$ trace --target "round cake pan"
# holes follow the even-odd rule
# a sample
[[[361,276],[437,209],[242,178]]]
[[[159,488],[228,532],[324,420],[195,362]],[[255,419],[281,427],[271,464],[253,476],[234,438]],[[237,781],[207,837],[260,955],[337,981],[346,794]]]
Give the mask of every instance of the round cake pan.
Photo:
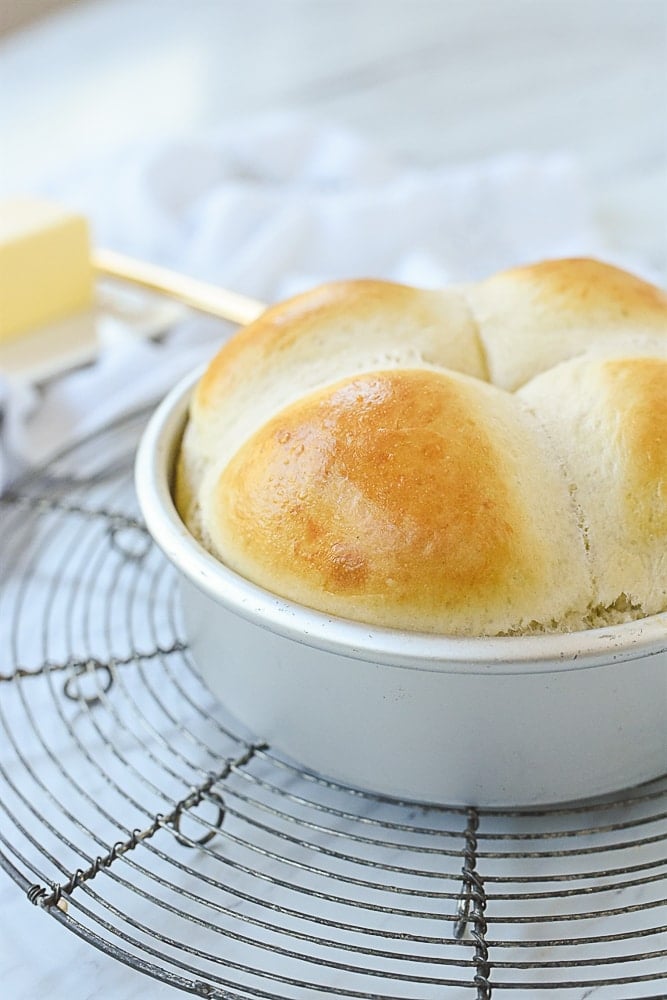
[[[334,618],[279,598],[238,576],[205,551],[182,523],[172,499],[173,470],[197,370],[170,393],[151,418],[137,453],[135,485],[149,532],[179,572],[187,636],[196,665],[211,691],[246,728],[287,756],[319,774],[356,787],[396,797],[455,805],[530,807],[602,795],[655,778],[667,770],[667,613],[620,625],[576,633],[494,638],[456,638],[392,630]]]

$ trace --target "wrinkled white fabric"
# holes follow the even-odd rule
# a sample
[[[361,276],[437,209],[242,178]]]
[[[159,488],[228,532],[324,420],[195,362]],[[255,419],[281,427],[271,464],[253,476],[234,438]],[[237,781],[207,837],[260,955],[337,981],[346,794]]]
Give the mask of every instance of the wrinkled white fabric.
[[[575,162],[566,156],[511,156],[463,165],[423,167],[397,162],[353,133],[291,117],[266,119],[211,135],[184,137],[159,145],[128,149],[112,161],[88,167],[77,176],[54,180],[46,194],[88,214],[96,243],[154,261],[269,302],[327,279],[361,276],[385,277],[427,287],[480,278],[501,268],[545,257],[603,253]],[[194,315],[159,342],[139,342],[117,330],[106,341],[96,363],[35,388],[0,376],[0,487],[28,465],[42,463],[64,446],[122,414],[154,402],[195,365],[207,360],[232,329],[224,324]]]

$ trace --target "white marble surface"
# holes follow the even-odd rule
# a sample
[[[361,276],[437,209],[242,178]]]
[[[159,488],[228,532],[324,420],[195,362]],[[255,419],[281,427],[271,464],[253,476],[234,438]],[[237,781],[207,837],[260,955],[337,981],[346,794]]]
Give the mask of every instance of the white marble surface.
[[[565,0],[550,4],[521,0],[438,2],[383,0],[245,0],[188,0],[102,0],[82,3],[0,43],[0,193],[41,188],[55,176],[140,138],[163,136],[194,127],[239,121],[260,111],[297,109],[358,128],[390,149],[425,164],[462,162],[504,151],[565,151],[579,157],[596,215],[610,245],[667,280],[667,119],[667,5],[661,0]],[[16,885],[0,875],[0,993],[9,1000],[65,1000],[158,998],[176,995],[170,988],[142,977],[79,941],[17,895]]]

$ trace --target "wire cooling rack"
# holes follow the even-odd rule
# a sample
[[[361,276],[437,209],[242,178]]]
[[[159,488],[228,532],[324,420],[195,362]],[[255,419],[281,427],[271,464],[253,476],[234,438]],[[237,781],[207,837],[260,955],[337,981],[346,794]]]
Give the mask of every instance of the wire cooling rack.
[[[84,939],[135,969],[194,994],[220,1000],[313,1000],[332,996],[389,1000],[488,999],[495,996],[583,998],[665,997],[667,990],[666,915],[667,778],[593,805],[525,812],[420,806],[352,791],[301,770],[231,722],[201,683],[187,654],[174,576],[138,519],[131,478],[132,455],[145,418],[136,415],[66,453],[0,500],[0,640],[0,862],[18,886],[16,906],[34,904]]]

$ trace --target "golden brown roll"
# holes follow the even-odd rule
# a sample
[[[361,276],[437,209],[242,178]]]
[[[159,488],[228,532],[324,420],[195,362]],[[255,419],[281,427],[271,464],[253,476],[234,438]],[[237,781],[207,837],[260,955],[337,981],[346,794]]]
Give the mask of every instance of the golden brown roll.
[[[474,314],[487,360],[491,382],[512,392],[536,375],[603,342],[625,345],[630,351],[648,344],[664,352],[667,318],[667,295],[659,289],[624,271],[596,260],[584,259],[549,260],[502,272],[464,291]]]
[[[404,367],[428,367],[447,368],[486,379],[485,361],[471,314],[463,297],[454,292],[424,291],[383,281],[362,280],[327,284],[266,310],[258,320],[238,333],[213,360],[195,391],[182,457],[183,472],[179,477],[179,509],[188,523],[198,522],[198,484],[205,470],[220,469],[247,438],[281,408],[310,391],[353,373]]]
[[[472,287],[428,292],[376,280],[329,284],[270,309],[222,348],[196,387],[177,469],[176,502],[183,519],[206,548],[237,572],[278,595],[331,614],[382,626],[468,636],[583,628],[653,613],[667,606],[667,296],[633,276],[592,260],[548,262],[504,273]]]
[[[582,536],[587,547],[594,594],[593,617],[607,609],[618,612],[619,619],[633,609],[643,614],[653,614],[667,608],[667,357],[624,356],[581,357],[559,365],[534,379],[518,393],[536,415],[558,451],[577,508]]]

